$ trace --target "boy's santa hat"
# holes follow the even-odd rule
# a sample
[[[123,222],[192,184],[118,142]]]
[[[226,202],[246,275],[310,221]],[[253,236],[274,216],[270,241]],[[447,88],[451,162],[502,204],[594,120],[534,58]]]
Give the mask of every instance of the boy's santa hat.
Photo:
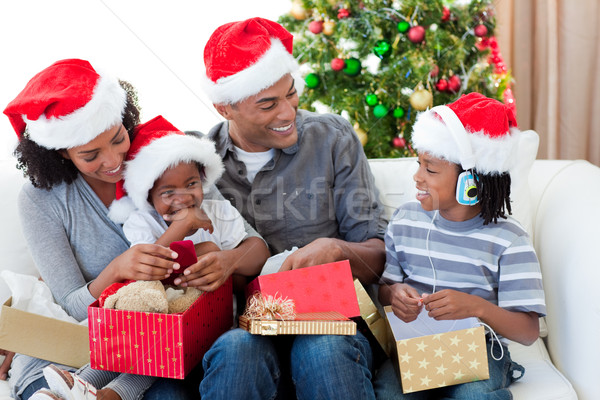
[[[214,143],[208,139],[184,134],[160,115],[153,119],[136,127],[135,134],[126,158],[125,166],[124,179],[118,183],[116,200],[110,205],[109,218],[118,223],[123,223],[134,209],[149,211],[154,209],[148,201],[148,195],[156,180],[168,169],[181,163],[197,162],[204,167],[204,175],[202,184],[203,190],[206,194],[212,185],[220,178],[224,169],[221,158],[216,152]]]
[[[77,59],[67,59],[56,62],[33,77],[21,92],[4,110],[19,138],[27,131],[28,137],[39,145],[48,149],[66,149],[86,144],[103,132],[121,122],[127,99],[127,95],[117,79],[103,72],[97,72],[88,61]]]
[[[233,104],[252,96],[273,85],[286,74],[297,72],[298,64],[292,54],[293,44],[293,35],[278,23],[265,19],[256,17],[243,21],[228,23],[217,28],[210,37],[204,49],[204,61],[206,72],[206,76],[204,80],[204,88],[210,100],[215,104]]]
[[[466,170],[473,169],[482,175],[508,173],[517,163],[517,149],[521,132],[517,127],[517,123],[513,112],[510,107],[496,100],[488,98],[478,93],[470,93],[461,97],[454,102],[445,106],[437,106],[419,114],[413,127],[412,140],[413,146],[417,151],[428,153],[435,157],[459,164]]]

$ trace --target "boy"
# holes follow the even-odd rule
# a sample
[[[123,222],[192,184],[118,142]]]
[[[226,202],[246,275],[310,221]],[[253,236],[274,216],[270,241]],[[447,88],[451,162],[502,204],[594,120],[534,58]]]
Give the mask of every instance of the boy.
[[[405,204],[394,213],[386,234],[386,265],[381,280],[379,299],[383,305],[391,305],[395,315],[406,322],[415,320],[423,306],[431,318],[449,320],[477,317],[502,337],[527,345],[533,344],[539,334],[539,317],[545,315],[545,303],[539,264],[526,232],[517,221],[510,217],[510,170],[513,165],[520,134],[512,111],[502,103],[472,92],[447,106],[436,107],[419,115],[413,129],[413,144],[418,153],[418,169],[414,176],[418,192],[416,197],[418,201]],[[404,395],[389,361],[379,370],[375,385],[378,398],[397,398],[416,399],[427,398],[496,399],[512,399],[507,387],[514,381],[513,370],[524,372],[524,368],[512,361],[504,342],[503,357],[496,361],[496,352],[489,357],[490,379]],[[492,344],[488,340],[488,353]]]

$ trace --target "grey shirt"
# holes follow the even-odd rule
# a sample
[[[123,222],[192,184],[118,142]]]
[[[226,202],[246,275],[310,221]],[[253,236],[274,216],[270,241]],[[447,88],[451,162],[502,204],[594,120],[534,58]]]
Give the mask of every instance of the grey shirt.
[[[223,159],[226,171],[217,185],[224,197],[230,200],[242,215],[264,238],[274,253],[279,253],[294,246],[302,247],[320,237],[337,238],[352,242],[362,242],[371,238],[383,239],[386,226],[371,172],[361,144],[349,123],[339,116],[330,114],[321,115],[299,109],[297,117],[298,143],[282,150],[276,149],[274,156],[257,174],[252,184],[247,180],[245,164],[237,159],[229,133],[229,122],[223,122],[212,128],[208,136],[215,142],[217,151]]]

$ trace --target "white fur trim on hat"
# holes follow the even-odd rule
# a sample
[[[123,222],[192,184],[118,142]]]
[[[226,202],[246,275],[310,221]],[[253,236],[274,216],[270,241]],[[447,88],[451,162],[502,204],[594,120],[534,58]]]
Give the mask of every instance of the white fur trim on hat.
[[[169,168],[183,162],[197,162],[203,165],[205,177],[203,184],[203,189],[206,194],[212,185],[220,178],[224,169],[222,161],[215,149],[214,143],[208,139],[178,134],[172,134],[156,139],[139,150],[132,160],[126,162],[124,177],[124,188],[136,208],[149,211],[153,207],[147,202],[149,192],[158,178]]]
[[[125,196],[120,199],[115,200],[110,204],[109,208],[108,217],[113,221],[119,224],[123,224],[131,214],[136,208],[133,202],[129,196]]]
[[[118,79],[105,74],[101,74],[90,101],[80,108],[68,115],[57,118],[52,117],[48,119],[42,114],[37,120],[30,120],[23,114],[23,120],[26,124],[30,138],[38,144],[49,149],[65,149],[87,144],[101,133],[122,122],[122,115],[126,105],[127,96],[125,91],[120,85]]]
[[[509,133],[498,139],[491,138],[483,132],[472,132],[467,130],[468,139],[471,145],[475,163],[474,167],[477,172],[483,174],[503,173],[509,171],[516,163],[516,157],[520,134],[520,130],[516,128],[510,128]],[[413,126],[413,131],[411,141],[415,150],[428,153],[437,158],[441,158],[454,163],[461,165],[461,152],[458,145],[446,126],[436,115],[433,111],[428,110],[419,114]]]
[[[234,104],[260,92],[265,89],[273,85],[286,74],[296,72],[299,67],[297,62],[293,56],[286,50],[280,40],[272,37],[271,40],[271,47],[252,65],[241,71],[229,76],[221,78],[216,82],[211,81],[204,73],[202,77],[203,88],[211,101],[215,104]]]

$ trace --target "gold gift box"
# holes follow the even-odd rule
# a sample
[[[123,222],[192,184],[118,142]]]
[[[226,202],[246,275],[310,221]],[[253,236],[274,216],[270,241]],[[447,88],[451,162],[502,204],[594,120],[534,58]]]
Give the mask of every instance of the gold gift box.
[[[392,357],[402,385],[403,394],[468,382],[489,379],[489,375],[485,331],[483,326],[467,328],[397,340],[395,337]],[[390,306],[385,306],[384,310],[388,319],[395,318]]]
[[[252,334],[261,335],[315,335],[319,334],[334,335],[356,335],[356,323],[350,320],[338,312],[319,312],[317,313],[306,313],[296,314],[294,320],[279,320],[251,319],[243,315],[239,317],[239,327],[247,331]]]

